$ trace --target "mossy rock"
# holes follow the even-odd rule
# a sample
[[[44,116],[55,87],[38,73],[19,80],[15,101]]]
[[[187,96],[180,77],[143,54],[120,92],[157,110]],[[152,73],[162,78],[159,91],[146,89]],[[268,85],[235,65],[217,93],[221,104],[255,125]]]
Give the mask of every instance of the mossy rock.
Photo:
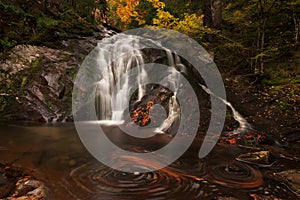
[[[285,182],[287,182],[290,187],[296,192],[300,195],[300,169],[290,169],[292,170],[283,171],[275,174],[275,175]]]

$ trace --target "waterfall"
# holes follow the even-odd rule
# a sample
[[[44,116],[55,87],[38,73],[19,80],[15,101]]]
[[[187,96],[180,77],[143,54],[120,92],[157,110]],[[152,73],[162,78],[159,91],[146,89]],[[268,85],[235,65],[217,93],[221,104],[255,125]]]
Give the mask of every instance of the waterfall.
[[[173,85],[173,88],[175,88],[174,95],[170,98],[168,106],[169,111],[167,119],[162,123],[160,127],[156,129],[156,132],[161,133],[165,132],[168,128],[169,129],[173,122],[180,117],[180,112],[179,105],[176,98],[179,86],[180,78],[179,72],[176,70],[176,66],[181,64],[181,62],[180,58],[176,53],[174,57],[172,53],[169,49],[165,49],[168,61],[170,68],[168,69],[170,73],[169,72],[169,76],[165,77],[165,81],[164,79],[163,82],[166,81]]]
[[[97,84],[95,105],[99,120],[105,120],[109,122],[119,122],[124,121],[124,112],[128,107],[130,100],[130,89],[131,91],[130,79],[134,78],[138,84],[137,100],[141,100],[146,92],[145,86],[148,80],[148,74],[144,67],[145,62],[143,56],[141,45],[138,37],[123,34],[119,34],[112,40],[111,38],[106,42],[104,38],[104,44],[99,49],[97,59],[97,63],[100,67],[105,66],[101,76]],[[187,69],[181,61],[179,56],[168,49],[163,48],[167,56],[169,66],[168,71],[168,75],[161,81],[173,86],[170,88],[175,88],[174,94],[170,99],[168,105],[168,117],[163,122],[160,127],[156,129],[156,132],[162,133],[169,129],[174,121],[180,117],[180,107],[177,101],[177,91],[179,87],[180,79],[180,73],[186,73]],[[199,83],[197,84],[207,93],[214,96],[219,99],[232,110],[234,119],[239,123],[239,128],[234,131],[236,132],[242,132],[252,127],[235,109],[230,103],[224,99],[217,96],[213,93],[205,86]],[[135,67],[137,67],[138,74],[134,77],[129,76],[127,72]],[[153,43],[158,43],[153,41]]]
[[[231,109],[233,116],[234,119],[239,123],[239,127],[235,130],[234,129],[233,134],[240,133],[246,131],[250,129],[252,129],[252,127],[242,115],[233,107],[231,103],[224,99],[219,97],[212,92],[205,86],[199,83],[198,83],[201,88],[208,94],[212,95],[220,100]]]
[[[136,78],[138,82],[138,101],[143,97],[145,92],[144,85],[147,81],[147,73],[143,67],[144,61],[141,50],[139,50],[139,40],[135,37],[120,35],[116,38],[115,43],[106,43],[106,45],[99,47],[97,64],[101,67],[105,66],[106,67],[103,71],[101,79],[97,82],[96,99],[96,108],[99,120],[105,120],[120,121],[124,120],[123,115],[124,110],[128,107],[130,86],[129,83],[129,75],[125,73],[135,66],[138,68],[138,75]],[[120,82],[122,78],[123,82]]]

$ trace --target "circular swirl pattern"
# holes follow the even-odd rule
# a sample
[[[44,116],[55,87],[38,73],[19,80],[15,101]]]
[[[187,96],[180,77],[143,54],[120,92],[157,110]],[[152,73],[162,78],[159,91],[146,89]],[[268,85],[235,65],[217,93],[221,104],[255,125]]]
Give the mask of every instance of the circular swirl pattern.
[[[228,187],[241,188],[256,188],[261,186],[264,184],[263,179],[261,172],[253,168],[248,165],[238,162],[233,162],[226,165],[219,165],[212,168],[208,176],[208,180],[211,182],[224,186]]]
[[[165,168],[155,171],[144,173],[139,173],[139,168],[156,168],[158,163],[152,160],[141,160],[135,157],[118,155],[113,155],[114,159],[112,159],[112,165],[117,165],[117,167],[129,167],[133,172],[136,168],[136,172],[132,173],[128,173],[116,170],[99,163],[90,163],[82,165],[72,170],[69,175],[70,180],[67,181],[70,186],[68,187],[75,196],[80,199],[142,199],[179,199],[188,197],[190,199],[199,199],[203,194],[202,189],[207,187],[207,182],[198,180],[185,175],[181,172],[172,168]]]

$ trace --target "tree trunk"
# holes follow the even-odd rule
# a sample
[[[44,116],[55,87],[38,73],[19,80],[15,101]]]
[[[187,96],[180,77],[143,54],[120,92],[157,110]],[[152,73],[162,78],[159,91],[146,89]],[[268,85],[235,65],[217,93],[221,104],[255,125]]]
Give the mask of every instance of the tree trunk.
[[[262,28],[261,41],[260,46],[262,54],[263,53],[265,49],[264,47],[265,45],[265,27],[267,20],[267,18],[264,18]],[[264,56],[261,56],[260,59],[259,75],[260,74],[264,74]]]
[[[222,22],[222,4],[223,6],[222,0],[203,0],[202,3],[202,8],[204,16],[203,21],[203,25],[208,27],[211,28],[219,28]]]
[[[263,3],[263,0],[259,0],[258,3],[259,12],[260,16],[260,23],[258,27],[257,47],[258,51],[259,54],[257,55],[255,67],[254,72],[255,74],[262,75],[264,74],[264,61],[265,41],[265,37],[266,25],[272,8],[274,7],[276,0],[271,1],[269,5],[270,6],[267,6],[265,0]]]
[[[299,40],[300,30],[300,21],[296,14],[294,12],[293,17],[294,24],[295,30],[294,38],[295,40],[295,44],[298,44]]]
[[[267,19],[265,16],[262,20],[262,21],[258,27],[257,34],[257,47],[256,45],[257,50],[256,60],[254,71],[254,74],[263,74],[264,72],[264,55],[263,55],[265,48],[264,50],[265,42],[265,28],[267,20]]]
[[[213,22],[211,8],[211,0],[203,0],[202,3],[202,10],[204,15],[203,20],[203,25],[208,27],[211,28],[213,27]]]
[[[223,5],[222,0],[214,0],[211,5],[211,9],[212,19],[213,27],[217,29],[219,29],[222,22],[222,7]]]

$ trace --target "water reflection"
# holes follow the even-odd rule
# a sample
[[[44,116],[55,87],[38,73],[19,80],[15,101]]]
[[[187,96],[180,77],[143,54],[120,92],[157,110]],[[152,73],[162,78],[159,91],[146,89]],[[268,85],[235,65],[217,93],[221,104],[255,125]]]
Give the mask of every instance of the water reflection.
[[[296,195],[290,191],[287,186],[277,181],[270,175],[275,171],[298,165],[290,161],[290,163],[277,161],[272,167],[266,169],[253,166],[233,160],[239,155],[246,152],[238,147],[219,145],[203,160],[197,158],[198,148],[192,148],[178,160],[168,167],[153,172],[143,173],[126,173],[109,168],[92,158],[80,142],[73,124],[55,125],[40,125],[33,124],[7,125],[1,124],[0,129],[1,138],[0,145],[0,160],[2,164],[20,167],[27,173],[46,183],[50,190],[50,199],[88,199],[92,200],[143,199],[161,200],[166,199],[221,199],[227,197],[233,197],[237,199],[252,199],[258,196],[269,198],[296,199]],[[117,166],[128,167],[135,169],[156,167],[162,160],[140,160],[134,157],[124,156],[116,153],[111,156],[111,163]],[[141,144],[138,148],[130,141],[125,147],[137,151],[144,151]],[[156,138],[158,144],[163,142],[161,136],[153,139],[152,144]]]
[[[144,198],[151,199],[177,199],[180,197],[188,197],[192,199],[195,199],[201,196],[201,186],[199,182],[178,173],[170,169],[164,169],[157,171],[145,173],[128,173],[117,171],[97,163],[89,163],[78,167],[71,171],[70,177],[65,181],[74,187],[69,187],[72,193],[74,193],[81,198],[83,198],[82,192],[75,192],[84,190],[89,195],[90,199],[118,199],[122,196],[122,199],[140,199]],[[150,163],[143,163],[138,166],[133,166],[137,168],[142,167],[148,168]],[[132,158],[128,158],[122,161],[125,165],[129,164]]]

